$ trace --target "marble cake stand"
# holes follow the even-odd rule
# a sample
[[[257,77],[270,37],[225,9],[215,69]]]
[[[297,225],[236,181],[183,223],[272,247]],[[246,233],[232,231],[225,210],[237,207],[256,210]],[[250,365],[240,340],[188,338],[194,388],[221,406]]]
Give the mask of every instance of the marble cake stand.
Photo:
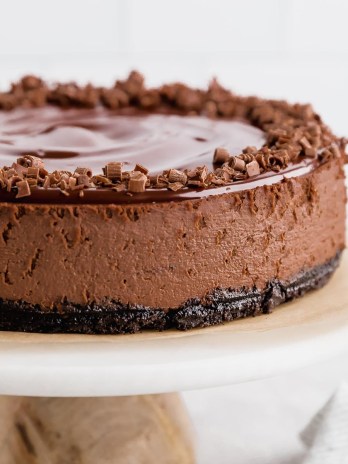
[[[348,349],[348,254],[345,253],[340,267],[327,286],[296,301],[283,305],[272,314],[238,321],[222,326],[186,332],[147,333],[123,336],[46,335],[0,332],[0,394],[9,396],[0,398],[0,453],[6,448],[9,458],[0,462],[7,464],[19,462],[54,464],[65,462],[57,449],[63,449],[65,456],[71,456],[67,462],[89,463],[108,463],[149,462],[161,455],[161,463],[194,463],[188,422],[178,395],[166,393],[243,382],[276,375],[332,357]],[[129,455],[135,450],[143,456],[143,460],[129,460]],[[15,453],[24,453],[22,459],[14,458]]]

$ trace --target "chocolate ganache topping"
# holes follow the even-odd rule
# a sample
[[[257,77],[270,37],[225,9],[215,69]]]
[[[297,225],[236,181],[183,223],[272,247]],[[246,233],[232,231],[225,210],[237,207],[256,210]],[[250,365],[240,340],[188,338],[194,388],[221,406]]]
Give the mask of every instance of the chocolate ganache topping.
[[[17,158],[30,153],[41,158],[47,171],[64,170],[74,172],[77,166],[87,166],[96,174],[102,172],[102,167],[111,162],[123,163],[123,170],[132,170],[136,164],[143,164],[151,173],[158,174],[173,168],[182,170],[204,165],[210,170],[214,170],[213,163],[214,150],[218,146],[224,146],[232,153],[237,155],[248,145],[261,147],[265,141],[263,132],[259,129],[243,122],[211,119],[199,116],[192,116],[149,114],[133,109],[123,114],[119,111],[108,110],[103,108],[89,109],[62,109],[48,106],[40,109],[19,109],[9,113],[0,112],[0,151],[3,164],[11,165]]]
[[[28,76],[12,86],[10,92],[0,94],[0,108],[11,111],[0,112],[0,180],[0,201],[11,201],[41,203],[128,203],[193,198],[278,182],[281,178],[305,174],[330,157],[344,157],[344,141],[335,137],[308,105],[290,105],[286,103],[250,98],[237,97],[213,81],[207,91],[192,89],[181,84],[174,84],[156,89],[146,89],[141,74],[134,72],[124,81],[117,81],[113,88],[80,87],[75,84],[59,84],[52,88],[36,77]]]

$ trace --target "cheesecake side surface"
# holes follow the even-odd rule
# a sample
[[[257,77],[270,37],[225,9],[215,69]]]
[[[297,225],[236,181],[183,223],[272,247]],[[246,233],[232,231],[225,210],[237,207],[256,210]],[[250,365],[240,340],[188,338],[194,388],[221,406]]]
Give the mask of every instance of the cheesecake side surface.
[[[132,332],[145,328],[189,328],[213,324],[270,310],[273,306],[324,284],[337,265],[345,243],[345,192],[343,168],[341,160],[331,160],[305,175],[283,180],[276,184],[194,200],[133,205],[57,205],[3,204],[0,210],[1,236],[1,298],[0,328],[11,330],[66,331],[94,333]]]

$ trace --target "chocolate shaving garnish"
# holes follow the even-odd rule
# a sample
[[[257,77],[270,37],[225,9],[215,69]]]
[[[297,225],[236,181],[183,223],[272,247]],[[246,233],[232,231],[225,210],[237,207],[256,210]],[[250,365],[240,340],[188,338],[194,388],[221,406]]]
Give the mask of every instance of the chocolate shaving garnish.
[[[215,164],[222,164],[229,160],[230,155],[229,151],[225,148],[223,147],[220,147],[216,148],[214,153],[213,162]]]
[[[257,161],[255,160],[252,161],[246,165],[246,167],[247,173],[249,177],[254,177],[259,175],[260,173],[260,167]]]
[[[104,173],[107,178],[113,180],[122,180],[123,175],[122,174],[122,167],[123,163],[117,162],[111,162],[106,165],[104,169]]]
[[[137,71],[132,71],[129,75],[127,79],[123,81],[117,81],[114,88],[119,88],[123,90],[131,98],[139,97],[144,91],[144,78],[142,74]]]
[[[103,89],[101,93],[101,102],[108,108],[113,109],[117,109],[123,107],[125,107],[129,105],[129,98],[126,92],[118,88],[113,88],[115,89]]]
[[[160,105],[161,103],[161,97],[158,90],[156,89],[152,89],[144,92],[139,99],[139,106],[145,109],[151,109],[156,107]]]
[[[180,83],[176,83],[152,89],[145,88],[143,75],[134,70],[125,80],[118,80],[112,88],[101,88],[90,85],[81,86],[73,82],[58,84],[51,88],[37,76],[25,76],[18,82],[13,84],[8,92],[0,93],[0,110],[10,110],[17,107],[34,107],[49,104],[65,107],[94,107],[100,104],[112,109],[137,107],[170,114],[174,112],[185,115],[203,115],[213,118],[223,117],[236,119],[241,118],[265,132],[266,145],[259,149],[251,146],[245,147],[239,155],[231,156],[226,148],[220,146],[215,149],[212,160],[216,168],[210,173],[205,165],[187,170],[170,169],[152,176],[146,167],[138,163],[133,171],[122,171],[123,162],[109,162],[103,169],[103,173],[94,173],[87,167],[77,167],[73,174],[66,171],[46,172],[40,151],[24,154],[10,167],[0,168],[0,188],[9,190],[18,189],[17,198],[30,195],[30,188],[58,188],[65,196],[71,191],[78,190],[81,197],[85,188],[111,188],[117,192],[126,191],[130,194],[153,188],[159,189],[166,188],[174,191],[184,188],[203,188],[225,185],[252,177],[268,171],[279,172],[291,163],[297,163],[305,157],[315,159],[321,164],[335,158],[347,163],[348,157],[345,153],[346,140],[335,137],[314,112],[311,105],[292,105],[284,101],[264,100],[254,97],[239,97],[224,88],[214,79],[207,90],[195,89]]]
[[[168,182],[160,181],[154,186],[154,187],[158,189],[160,189],[167,188],[168,184]]]
[[[146,175],[139,171],[134,171],[129,180],[128,187],[128,191],[132,193],[140,193],[145,191],[145,186],[147,179]]]
[[[157,184],[159,179],[159,174],[153,175],[150,174],[148,178],[150,180],[150,184],[153,185]]]
[[[198,174],[198,178],[203,184],[206,179],[208,174],[208,170],[206,166],[202,166],[197,168]]]
[[[101,185],[105,187],[105,186],[109,185],[113,185],[111,180],[108,178],[104,176],[98,175],[94,176],[91,179],[93,183],[97,185]]]
[[[238,181],[239,180],[243,180],[247,178],[247,173],[243,172],[237,172],[235,176],[234,175],[234,180]]]
[[[39,168],[35,167],[28,167],[26,171],[26,175],[28,178],[32,178],[37,179],[39,176]]]
[[[13,176],[7,179],[6,180],[7,191],[10,192],[17,182],[21,180],[21,179],[22,178]]]
[[[30,187],[36,187],[38,184],[38,180],[34,178],[28,178],[26,179]]]
[[[246,163],[244,164],[251,163],[255,158],[255,154],[247,153],[243,153],[239,155],[238,155],[237,159],[243,160]]]
[[[25,167],[31,167],[44,168],[44,164],[41,158],[31,155],[23,155],[23,156],[17,159],[17,163],[22,166]]]
[[[243,153],[244,155],[246,154],[253,155],[257,153],[258,151],[258,149],[256,147],[252,146],[248,146],[243,149]],[[243,157],[242,159],[246,160],[245,161],[247,160]]]
[[[186,171],[187,178],[190,179],[194,179],[198,177],[198,168],[194,168],[196,169],[191,169]]]
[[[82,167],[77,167],[75,170],[74,174],[83,175],[87,175],[88,177],[92,177],[92,170],[90,168]]]
[[[283,168],[287,167],[289,162],[290,158],[288,151],[285,149],[277,151],[275,151],[273,153],[273,159]]]
[[[226,183],[226,181],[213,175],[210,181],[211,184],[214,185],[218,186],[225,185]]]
[[[214,178],[218,179],[224,183],[227,183],[231,181],[235,175],[235,171],[227,165],[225,165],[221,168],[215,170],[214,176],[209,176],[208,174],[208,178],[211,178],[211,182]],[[213,182],[213,183],[217,184],[214,182]],[[218,184],[220,183],[219,181]]]
[[[168,189],[172,190],[173,191],[177,191],[183,188],[185,186],[182,183],[178,182],[172,182],[174,183],[169,183],[168,185]]]
[[[65,179],[63,179],[61,180],[59,185],[60,189],[65,191],[67,189],[68,185]]]
[[[57,184],[59,183],[61,178],[61,174],[60,171],[56,170],[49,175],[51,186],[53,185],[51,184]]]
[[[203,107],[202,114],[208,117],[215,118],[217,114],[218,110],[217,105],[214,101],[209,101],[205,102]]]
[[[123,192],[127,190],[126,185],[124,184],[119,184],[117,185],[113,187],[112,186],[112,190],[113,190],[117,192]]]
[[[11,168],[15,170],[15,171],[19,176],[23,176],[28,173],[28,168],[25,167],[17,163],[13,163],[11,167]]]
[[[74,106],[86,108],[92,108],[96,106],[99,101],[100,95],[99,89],[94,87],[90,84],[82,87],[73,82],[65,84],[59,84],[47,94],[47,100],[49,103],[56,104],[63,107],[67,107]]]
[[[333,153],[330,146],[330,148],[326,148],[320,151],[320,152],[318,155],[318,159],[322,162],[326,162],[334,157]]]
[[[143,166],[139,164],[136,164],[135,169],[134,167],[134,171],[138,171],[141,172],[146,175],[149,173],[149,170]]]
[[[0,188],[5,188],[6,186],[5,178],[4,176],[3,171],[4,170],[0,169]]]
[[[299,141],[300,144],[303,148],[306,156],[314,158],[316,155],[316,151],[312,146],[308,140],[304,135]]]
[[[341,152],[337,144],[333,143],[330,148],[331,153],[332,153],[334,158],[340,158],[341,156]]]
[[[16,183],[16,185],[18,192],[15,198],[20,198],[28,196],[30,196],[31,192],[30,187],[27,180],[22,180]]]
[[[68,186],[70,190],[74,190],[75,186],[76,188],[77,182],[77,178],[75,177],[69,177],[68,182]]]
[[[150,187],[157,188],[157,189],[166,188],[169,182],[167,178],[165,176],[157,174],[158,175],[151,175],[148,179],[150,182]]]
[[[49,176],[46,176],[44,180],[43,187],[44,188],[46,189],[50,187],[50,180]]]
[[[82,174],[77,177],[77,185],[83,185],[85,187],[89,187],[90,185],[90,176],[89,176],[86,174]]]
[[[237,171],[244,171],[246,166],[246,164],[244,160],[238,157],[234,156],[232,156],[229,161],[229,163],[228,163],[230,167]]]
[[[44,86],[44,85],[43,81],[39,78],[35,76],[31,75],[26,75],[28,76],[24,76],[21,80],[21,83],[24,91],[28,91],[40,88],[40,87]]]
[[[175,169],[171,169],[168,173],[168,181],[171,183],[180,183],[183,185],[185,185],[187,181],[187,175],[182,171]]]

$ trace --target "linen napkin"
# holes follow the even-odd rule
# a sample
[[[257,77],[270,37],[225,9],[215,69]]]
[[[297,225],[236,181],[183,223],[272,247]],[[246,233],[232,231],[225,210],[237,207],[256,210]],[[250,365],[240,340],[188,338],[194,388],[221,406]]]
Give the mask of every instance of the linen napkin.
[[[348,383],[343,383],[318,413],[314,417],[301,434],[301,438],[308,450],[305,458],[302,464],[348,464]]]

